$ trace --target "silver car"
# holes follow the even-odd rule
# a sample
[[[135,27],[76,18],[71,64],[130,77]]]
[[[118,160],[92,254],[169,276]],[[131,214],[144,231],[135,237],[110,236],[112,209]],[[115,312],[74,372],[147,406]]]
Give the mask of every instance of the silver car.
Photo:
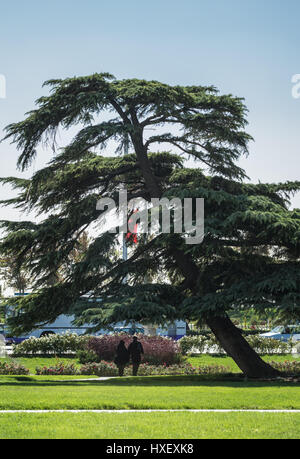
[[[300,325],[288,325],[286,326],[278,326],[271,331],[260,335],[260,336],[270,338],[276,339],[282,341],[287,342],[291,339],[294,341],[300,341]]]

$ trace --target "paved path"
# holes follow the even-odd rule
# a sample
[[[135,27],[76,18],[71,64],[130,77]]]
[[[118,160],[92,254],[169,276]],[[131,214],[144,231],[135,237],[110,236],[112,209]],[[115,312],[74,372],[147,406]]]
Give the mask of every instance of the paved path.
[[[0,414],[32,413],[32,414],[47,413],[96,413],[100,414],[105,413],[124,414],[135,413],[171,413],[175,412],[184,413],[283,413],[300,414],[300,410],[257,410],[253,409],[245,410],[229,409],[225,410],[219,409],[190,409],[192,410],[184,409],[183,410],[177,409],[172,410],[162,409],[155,410],[0,410]]]
[[[118,378],[119,377],[97,377],[97,378],[73,379],[64,380],[58,379],[53,381],[56,382],[79,382],[84,381],[82,382],[97,381],[103,381],[110,380]],[[35,376],[33,375],[28,375],[31,376]]]

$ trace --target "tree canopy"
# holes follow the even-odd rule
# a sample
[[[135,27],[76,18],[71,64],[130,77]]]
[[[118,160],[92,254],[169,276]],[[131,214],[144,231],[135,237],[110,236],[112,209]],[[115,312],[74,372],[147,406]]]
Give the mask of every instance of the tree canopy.
[[[6,232],[1,244],[1,251],[4,255],[15,254],[20,265],[30,272],[35,293],[18,301],[18,314],[10,321],[15,333],[29,331],[41,322],[52,322],[59,314],[69,312],[81,298],[77,312],[79,322],[91,321],[97,330],[122,320],[148,321],[162,323],[178,318],[204,321],[210,326],[223,346],[245,372],[251,375],[272,371],[255,359],[251,368],[245,363],[248,350],[226,315],[231,311],[251,307],[261,311],[271,307],[292,318],[299,319],[300,276],[299,271],[300,237],[300,209],[290,210],[289,197],[300,189],[300,182],[276,184],[247,184],[245,172],[237,165],[238,158],[248,152],[247,145],[251,138],[245,131],[247,110],[242,99],[228,95],[220,95],[214,87],[192,86],[171,86],[157,82],[133,79],[120,81],[108,74],[96,74],[92,76],[49,81],[50,95],[39,99],[37,109],[29,113],[24,121],[8,126],[6,138],[11,138],[20,151],[18,166],[24,171],[36,155],[38,145],[45,142],[53,147],[54,155],[50,163],[27,180],[12,177],[0,179],[18,190],[16,198],[1,202],[25,210],[32,210],[45,216],[40,223],[2,221],[2,227]],[[129,259],[125,262],[117,253],[118,235],[107,232],[90,240],[83,258],[70,260],[70,255],[76,248],[80,235],[98,221],[102,214],[96,207],[100,197],[116,198],[120,186],[126,186],[129,199],[140,196],[149,201],[153,198],[205,198],[205,238],[203,244],[189,246],[179,234],[161,234],[151,237],[140,236],[138,245],[132,244]],[[57,151],[56,132],[59,127],[68,128],[73,125],[78,126],[79,131],[69,145]],[[58,282],[49,286],[49,280],[68,261],[68,268]],[[81,300],[85,296],[102,299],[101,305]],[[112,142],[117,145],[115,154],[108,156],[106,150]],[[194,159],[194,167],[187,167],[186,159]],[[155,135],[149,135],[149,129],[156,129]],[[168,149],[160,152],[161,144]]]

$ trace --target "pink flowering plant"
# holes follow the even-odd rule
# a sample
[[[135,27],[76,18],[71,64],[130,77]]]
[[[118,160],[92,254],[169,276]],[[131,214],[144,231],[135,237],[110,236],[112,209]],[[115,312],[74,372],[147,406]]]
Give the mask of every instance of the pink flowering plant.
[[[143,363],[139,367],[138,376],[173,375],[206,375],[227,374],[231,372],[229,367],[214,365],[209,366],[196,367],[190,364],[181,364],[167,365],[166,363],[159,365],[151,365]],[[82,366],[80,372],[83,375],[91,375],[113,377],[118,375],[118,368],[114,363],[106,361],[102,361],[99,363],[90,363]],[[124,376],[132,376],[132,370],[131,366],[127,366],[124,372]]]
[[[300,375],[300,360],[294,360],[290,361],[283,361],[285,362],[271,361],[270,364],[271,366],[283,373],[294,375]]]
[[[116,365],[112,362],[102,361],[98,363],[88,363],[82,366],[79,372],[83,375],[94,375],[104,377],[111,377],[118,376],[118,369]]]
[[[151,364],[158,365],[164,362],[169,365],[179,363],[182,359],[180,348],[177,342],[168,337],[156,336],[149,336],[141,334],[138,337],[144,349],[143,363],[144,362]],[[112,335],[105,335],[98,337],[91,337],[87,342],[86,349],[93,352],[97,355],[99,362],[100,360],[109,361],[113,361],[115,357],[117,347],[120,341],[123,340],[127,348],[132,341],[132,337],[126,334],[114,334]]]
[[[39,375],[50,375],[54,376],[65,375],[78,375],[81,373],[80,372],[73,363],[69,363],[59,362],[52,366],[48,366],[38,367],[36,369],[36,374]]]
[[[10,362],[0,362],[0,375],[25,375],[29,374],[29,370],[22,365],[16,362],[12,361]]]

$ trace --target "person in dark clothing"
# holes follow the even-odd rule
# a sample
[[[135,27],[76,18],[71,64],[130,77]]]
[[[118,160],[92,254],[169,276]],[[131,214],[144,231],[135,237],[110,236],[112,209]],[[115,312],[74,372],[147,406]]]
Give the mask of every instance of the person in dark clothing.
[[[144,354],[144,352],[142,344],[138,341],[137,337],[133,337],[133,340],[128,349],[131,359],[133,367],[133,376],[137,376],[139,365],[140,367],[141,361],[141,354]]]
[[[116,357],[114,361],[114,362],[117,366],[119,371],[119,375],[121,378],[124,374],[124,370],[126,365],[129,361],[130,360],[130,356],[128,351],[123,340],[121,340],[117,348],[116,353]]]

